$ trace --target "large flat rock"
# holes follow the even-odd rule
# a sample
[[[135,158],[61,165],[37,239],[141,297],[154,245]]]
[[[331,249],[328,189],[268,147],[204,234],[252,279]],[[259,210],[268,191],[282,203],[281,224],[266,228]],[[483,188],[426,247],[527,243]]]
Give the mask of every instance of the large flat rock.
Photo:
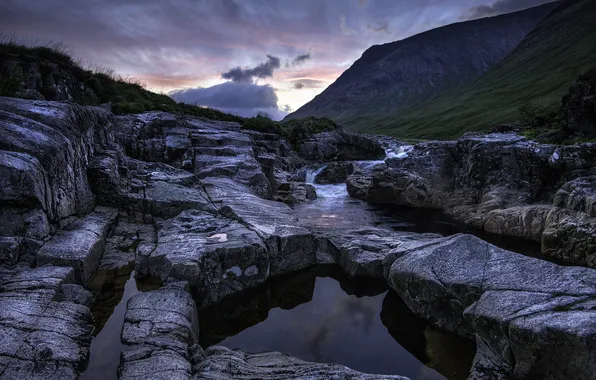
[[[325,364],[308,362],[277,352],[268,352],[251,354],[214,345],[205,351],[205,358],[195,366],[195,380],[203,379],[218,380],[259,380],[292,379],[296,380],[301,379],[346,379],[361,380],[386,379],[407,380],[406,377],[397,376],[364,374],[338,364]]]
[[[169,277],[187,281],[192,285],[203,306],[216,302],[238,291],[255,286],[266,281],[270,274],[270,259],[268,250],[262,239],[253,231],[236,221],[227,218],[196,210],[190,210],[164,222],[159,231],[156,249],[145,259],[147,264],[141,264],[152,276],[156,276],[165,280]]]
[[[0,268],[0,379],[76,379],[88,358],[92,330],[91,313],[87,306],[74,303],[79,298],[89,300],[84,295],[89,294],[78,285],[67,285],[74,280],[74,270],[70,268],[48,266],[32,269],[26,266],[17,266],[10,269]],[[74,293],[84,297],[73,297]]]
[[[590,379],[596,371],[596,270],[582,267],[565,267],[503,250],[470,235],[457,235],[434,244],[404,252],[396,258],[387,274],[387,280],[414,313],[440,328],[478,341],[477,364],[488,368],[476,368],[481,373],[499,371],[517,378]]]
[[[36,258],[36,264],[40,266],[48,264],[59,266],[73,267],[75,271],[75,276],[78,281],[84,284],[91,278],[98,266],[103,253],[107,236],[117,216],[117,210],[104,207],[97,207],[94,212],[76,220],[60,231],[41,247]]]
[[[229,181],[209,178],[204,181],[204,186],[212,201],[220,207],[220,213],[227,217],[238,221],[257,233],[265,242],[269,251],[270,263],[270,274],[274,276],[306,268],[316,263],[315,238],[311,232],[299,226],[298,220],[293,210],[287,204],[263,199],[256,196],[247,188],[239,184]]]

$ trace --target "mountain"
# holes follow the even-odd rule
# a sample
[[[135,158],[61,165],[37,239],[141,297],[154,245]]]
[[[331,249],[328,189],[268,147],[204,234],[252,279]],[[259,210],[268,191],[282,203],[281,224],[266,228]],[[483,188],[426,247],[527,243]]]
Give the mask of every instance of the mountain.
[[[460,86],[479,77],[504,59],[539,22],[556,7],[552,3],[515,13],[458,23],[431,30],[400,41],[374,46],[365,51],[363,55],[329,87],[310,102],[286,118],[290,119],[308,116],[325,116],[351,127],[358,118],[382,115],[402,109],[420,102],[437,93]]]
[[[498,124],[515,122],[520,119],[520,108],[531,102],[545,114],[558,112],[562,98],[579,75],[596,67],[596,2],[592,0],[571,0],[563,2],[532,31],[506,59],[479,79],[455,90],[443,93],[416,106],[383,115],[379,114],[372,118],[351,119],[349,125],[356,130],[396,135],[413,138],[449,138],[458,136],[467,131],[486,130]]]

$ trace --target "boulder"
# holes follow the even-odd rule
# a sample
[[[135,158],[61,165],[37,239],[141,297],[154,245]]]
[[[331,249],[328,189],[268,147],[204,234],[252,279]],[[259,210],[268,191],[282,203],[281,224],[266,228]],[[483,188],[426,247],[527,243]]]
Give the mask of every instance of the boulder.
[[[333,162],[324,167],[324,168],[315,178],[315,183],[322,184],[332,184],[343,183],[347,178],[350,175],[354,172],[354,164],[350,162]]]
[[[596,369],[593,358],[596,354],[596,315],[594,300],[596,292],[596,270],[578,267],[565,267],[503,250],[470,235],[457,235],[435,243],[398,254],[387,273],[387,280],[414,313],[441,329],[472,339],[476,337],[478,348],[475,373],[500,373],[517,378],[564,378],[589,379]]]

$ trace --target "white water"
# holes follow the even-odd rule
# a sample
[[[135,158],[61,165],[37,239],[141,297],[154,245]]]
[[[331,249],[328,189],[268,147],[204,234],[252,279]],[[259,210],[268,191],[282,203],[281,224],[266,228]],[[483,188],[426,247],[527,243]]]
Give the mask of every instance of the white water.
[[[386,158],[395,158],[402,159],[407,157],[410,152],[414,149],[414,147],[410,145],[406,145],[408,146],[400,146],[396,148],[398,149],[391,148],[387,148],[386,151]]]
[[[308,168],[306,173],[305,182],[310,184],[314,184],[315,179],[327,166],[328,165],[324,165],[320,167],[315,169],[313,168]]]

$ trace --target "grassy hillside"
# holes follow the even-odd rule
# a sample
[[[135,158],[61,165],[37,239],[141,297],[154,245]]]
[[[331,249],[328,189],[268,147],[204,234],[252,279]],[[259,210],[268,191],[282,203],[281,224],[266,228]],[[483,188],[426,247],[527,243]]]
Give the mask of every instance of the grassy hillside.
[[[390,114],[375,118],[360,118],[351,120],[347,126],[355,130],[371,133],[381,133],[410,138],[454,138],[467,131],[486,130],[498,124],[514,122],[519,119],[519,108],[531,101],[546,112],[557,112],[561,99],[578,75],[596,66],[596,0],[580,0],[564,2],[535,28],[502,63],[479,79],[454,91],[440,95],[421,104]]]
[[[431,96],[458,88],[480,77],[505,59],[534,28],[556,7],[558,3],[550,3],[541,6],[503,15],[456,23],[427,31],[399,41],[373,46],[365,51],[362,56],[331,85],[311,101],[287,117],[288,119],[307,116],[330,117],[338,122],[347,124],[355,118],[369,116],[374,117],[390,113],[395,113],[425,101]]]
[[[64,88],[68,90],[72,102],[84,105],[96,105],[104,103],[111,103],[114,114],[140,113],[155,110],[181,113],[218,120],[257,124],[257,122],[211,109],[178,103],[166,95],[149,91],[133,80],[121,78],[108,70],[94,71],[83,69],[76,60],[58,45],[36,46],[28,46],[9,39],[0,39],[0,96],[32,98],[32,92],[48,100],[64,100],[64,93],[56,89]]]

